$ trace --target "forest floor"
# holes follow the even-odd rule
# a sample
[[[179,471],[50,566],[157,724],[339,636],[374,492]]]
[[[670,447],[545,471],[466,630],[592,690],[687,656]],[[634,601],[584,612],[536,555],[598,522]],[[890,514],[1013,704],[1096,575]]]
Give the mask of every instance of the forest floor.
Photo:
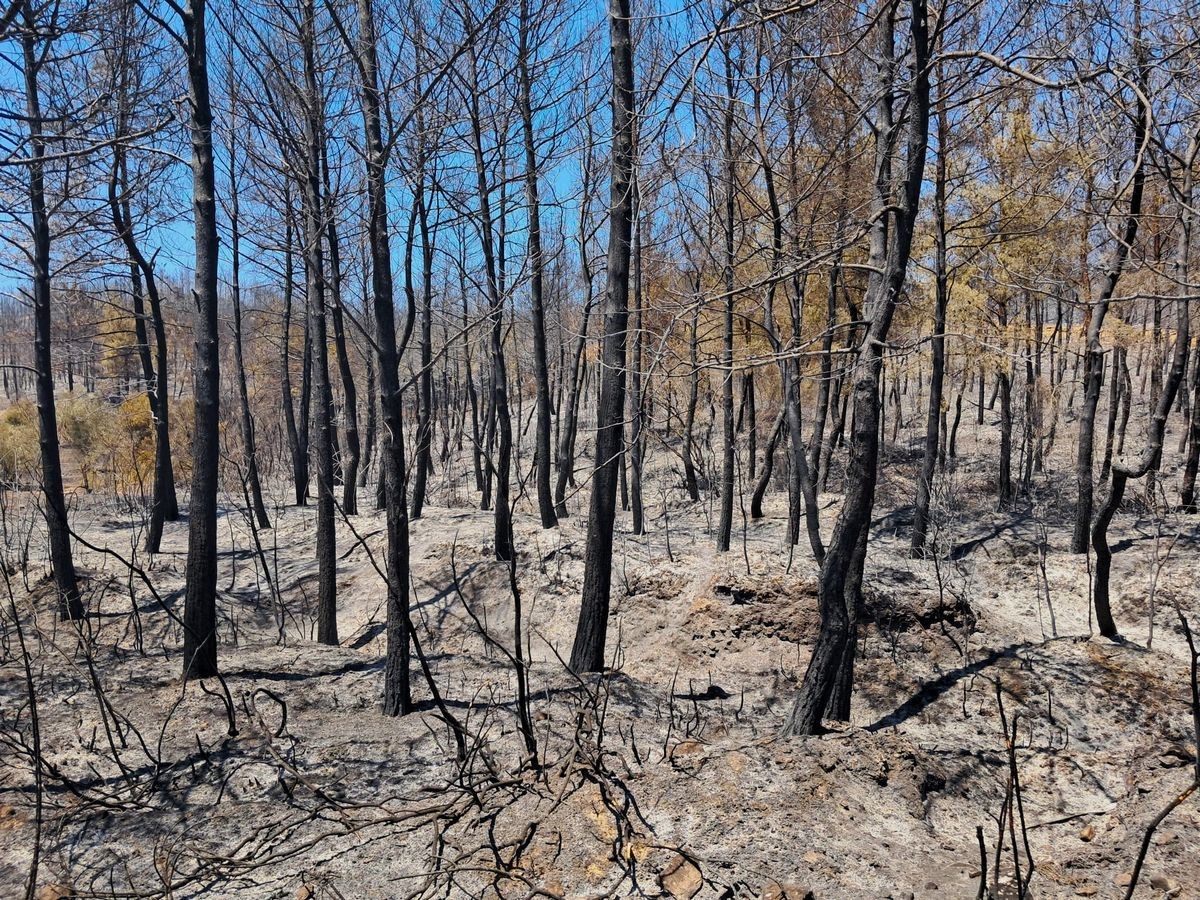
[[[360,515],[339,523],[339,647],[314,644],[315,565],[312,509],[288,507],[280,485],[260,558],[243,513],[232,504],[221,511],[220,660],[237,725],[233,736],[218,683],[180,685],[179,630],[165,610],[181,614],[187,522],[169,524],[163,553],[151,560],[133,552],[142,536],[108,498],[76,496],[73,523],[80,536],[142,566],[159,599],[114,554],[79,548],[93,616],[87,643],[51,615],[41,559],[10,576],[37,698],[38,741],[45,760],[39,792],[29,762],[34,739],[20,644],[7,611],[0,688],[0,896],[21,895],[40,828],[40,896],[304,898],[665,896],[678,898],[975,897],[980,883],[980,827],[991,885],[1014,897],[1013,837],[1032,897],[1122,897],[1147,824],[1191,780],[1194,755],[1187,654],[1176,607],[1200,625],[1200,521],[1131,502],[1113,524],[1115,612],[1125,643],[1091,635],[1088,560],[1068,553],[1071,504],[1066,487],[1036,478],[1035,500],[996,510],[987,445],[960,438],[961,461],[936,495],[933,559],[909,560],[907,528],[919,445],[892,445],[884,462],[866,576],[868,615],[859,645],[852,722],[818,738],[778,738],[816,634],[816,568],[804,543],[792,550],[785,539],[786,493],[769,493],[766,518],[750,522],[736,509],[733,551],[713,552],[711,502],[683,503],[673,473],[661,472],[647,484],[649,534],[635,537],[620,516],[609,635],[610,673],[581,683],[566,671],[583,576],[584,519],[578,514],[543,532],[523,499],[516,514],[517,578],[523,605],[540,768],[523,765],[511,650],[514,598],[506,565],[493,561],[490,514],[470,507],[466,486],[436,481],[430,506],[412,526],[413,604],[419,638],[447,709],[467,734],[464,761],[413,659],[418,714],[393,720],[380,716],[384,643],[383,520],[363,490]],[[1200,897],[1200,803],[1178,808],[1154,835],[1137,896]],[[1015,830],[997,828],[1011,773],[1002,720],[1012,732],[1021,799]],[[10,549],[37,518],[12,502],[5,516]],[[820,502],[827,539],[840,504],[836,476]],[[586,484],[570,505],[586,508]]]

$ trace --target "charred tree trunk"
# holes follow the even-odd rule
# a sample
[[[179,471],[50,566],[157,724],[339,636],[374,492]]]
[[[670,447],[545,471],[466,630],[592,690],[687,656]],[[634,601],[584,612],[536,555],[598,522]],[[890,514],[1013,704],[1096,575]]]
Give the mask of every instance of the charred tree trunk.
[[[207,55],[205,0],[190,0],[181,11],[187,47],[187,66],[191,112],[190,128],[192,155],[194,228],[195,232],[194,299],[196,303],[194,377],[193,469],[189,511],[189,539],[185,583],[183,678],[206,678],[217,675],[216,630],[217,527],[220,380],[219,365],[218,241],[211,111]]]
[[[308,490],[308,469],[307,448],[302,442],[297,424],[295,406],[292,392],[290,340],[294,288],[293,249],[293,232],[289,197],[287,205],[285,232],[282,330],[281,367],[281,386],[283,415],[292,464],[295,501],[297,506],[305,506]]]
[[[698,329],[700,309],[699,291],[700,277],[697,273],[695,285],[695,307],[693,311],[690,333],[689,350],[688,393],[685,414],[682,455],[684,471],[685,485],[689,498],[693,501],[699,501],[699,488],[695,464],[695,440],[694,435],[696,410],[698,402],[699,378],[698,349]]]
[[[1193,351],[1191,377],[1191,388],[1192,394],[1189,426],[1187,430],[1188,443],[1181,492],[1181,505],[1184,512],[1197,513],[1196,481],[1198,469],[1200,469],[1200,340]]]
[[[562,429],[555,489],[555,511],[559,518],[567,518],[566,489],[573,477],[580,402],[583,388],[586,343],[588,335],[588,325],[594,303],[593,278],[588,257],[587,227],[583,223],[586,216],[587,202],[587,193],[581,202],[580,253],[581,279],[584,292],[584,299],[579,332],[576,336],[571,358],[570,378],[566,407],[560,418],[566,418]],[[585,175],[585,192],[590,181]]]
[[[1093,586],[1093,600],[1097,624],[1101,635],[1116,639],[1118,632],[1112,614],[1109,594],[1112,552],[1107,541],[1107,530],[1122,501],[1127,481],[1145,476],[1158,468],[1161,462],[1167,419],[1185,375],[1190,338],[1190,317],[1188,293],[1188,264],[1193,219],[1191,167],[1200,148],[1194,136],[1187,155],[1185,182],[1179,198],[1180,235],[1172,273],[1182,295],[1176,302],[1178,312],[1174,345],[1170,370],[1155,401],[1154,409],[1147,436],[1146,448],[1137,460],[1115,460],[1112,466],[1112,479],[1109,494],[1096,517],[1091,533],[1096,565]]]
[[[551,406],[543,295],[544,265],[541,236],[538,162],[535,149],[535,133],[531,95],[532,80],[529,46],[530,19],[529,0],[521,0],[519,40],[517,63],[519,82],[518,98],[523,128],[528,227],[528,256],[533,344],[533,366],[536,390],[535,473],[536,492],[542,527],[548,529],[558,524],[550,481],[551,469]]]
[[[329,272],[329,291],[335,348],[343,399],[343,439],[341,449],[342,511],[347,515],[358,514],[357,501],[358,473],[361,462],[362,451],[357,418],[358,395],[349,355],[344,323],[344,310],[342,298],[342,274],[336,210],[331,208],[326,216],[325,236],[328,246]],[[322,141],[321,153],[326,194],[333,206],[324,141]]]
[[[882,91],[875,128],[876,148],[875,206],[879,215],[871,236],[871,265],[865,308],[866,325],[854,387],[854,421],[849,451],[845,499],[821,572],[819,587],[820,629],[805,677],[784,730],[785,734],[812,734],[819,731],[824,713],[845,720],[849,714],[863,567],[874,501],[879,446],[880,382],[884,346],[905,277],[918,212],[928,135],[929,101],[927,10],[925,0],[912,0],[910,20],[911,42],[911,79],[906,100],[908,120],[906,158],[898,190],[892,174],[894,125],[892,111],[895,76],[894,47],[894,9],[889,8],[880,21],[879,75]],[[899,193],[903,203],[889,211],[892,193]]]
[[[1072,542],[1072,553],[1083,553],[1087,550],[1093,503],[1093,480],[1095,421],[1104,371],[1104,353],[1100,340],[1105,317],[1139,227],[1145,181],[1145,156],[1144,145],[1148,128],[1147,113],[1143,101],[1144,91],[1138,91],[1135,102],[1133,145],[1136,153],[1130,185],[1129,208],[1120,237],[1112,246],[1107,264],[1098,286],[1096,298],[1088,308],[1087,340],[1084,354],[1083,401],[1080,412],[1078,442],[1076,457],[1076,504]],[[1138,78],[1144,80],[1144,64],[1138,62],[1143,73]]]
[[[409,518],[414,521],[421,518],[426,500],[428,477],[432,464],[433,398],[432,325],[432,248],[430,244],[429,224],[424,185],[420,184],[415,187],[415,203],[418,227],[422,237],[422,290],[420,300],[420,366],[417,396],[418,412]],[[424,138],[419,137],[420,148],[417,154],[417,170],[423,180],[425,163]],[[418,130],[421,131],[421,117],[418,113]]]
[[[61,619],[81,620],[87,615],[79,590],[72,552],[70,528],[64,491],[57,422],[51,348],[51,239],[44,183],[45,142],[38,79],[43,53],[38,46],[37,28],[30,5],[22,5],[25,28],[21,36],[26,107],[31,159],[28,169],[28,197],[30,204],[32,232],[34,347],[42,488],[45,504],[44,514],[48,532],[51,568],[58,599],[58,612]]]
[[[934,313],[931,346],[932,351],[930,385],[921,471],[918,477],[911,546],[911,556],[920,557],[925,554],[929,523],[929,512],[935,469],[939,453],[945,367],[945,337],[949,292],[949,275],[947,261],[946,198],[946,162],[949,134],[944,87],[939,90],[936,116],[938,149],[935,171],[934,194],[935,284]]]
[[[364,123],[367,178],[368,225],[374,305],[375,335],[379,366],[380,401],[384,436],[380,465],[387,520],[387,579],[386,650],[383,713],[388,716],[405,715],[413,711],[410,685],[409,550],[402,398],[399,379],[399,355],[397,347],[385,170],[388,155],[383,140],[375,24],[371,0],[356,0],[359,34],[356,58]]]
[[[577,673],[596,671],[603,669],[611,584],[613,534],[618,473],[622,451],[622,421],[624,413],[629,277],[633,215],[634,153],[634,79],[629,0],[609,0],[608,14],[612,76],[612,170],[609,209],[608,284],[605,298],[600,402],[597,411],[595,462],[587,535],[584,580],[580,613],[569,665]]]
[[[630,494],[632,514],[632,533],[639,536],[645,532],[643,493],[644,419],[645,405],[643,393],[643,304],[642,281],[642,224],[640,204],[641,199],[635,182],[635,220],[632,251],[634,312],[634,341],[632,355],[631,375],[630,480]]]
[[[734,498],[735,453],[734,414],[734,307],[736,176],[737,162],[734,157],[733,138],[734,116],[733,74],[730,46],[725,44],[725,72],[727,99],[724,117],[725,191],[723,224],[724,236],[723,284],[725,291],[723,306],[722,383],[722,431],[723,435],[720,498],[721,502],[717,530],[717,550],[722,553],[730,549]]]
[[[489,470],[495,477],[494,520],[494,552],[498,560],[510,561],[514,553],[510,498],[512,443],[512,425],[508,399],[507,368],[504,353],[504,296],[502,286],[502,261],[497,250],[502,252],[503,242],[497,247],[483,145],[481,111],[477,86],[473,84],[469,93],[470,121],[479,207],[481,241],[485,267],[489,308],[491,379],[491,419],[494,424],[497,445],[495,458],[488,454]],[[471,60],[474,74],[478,63],[473,47]],[[502,193],[501,200],[501,226],[505,213]]]
[[[231,270],[231,295],[233,310],[235,373],[238,390],[246,487],[249,493],[252,509],[260,528],[269,529],[271,524],[263,498],[257,459],[254,418],[251,413],[245,364],[243,338],[243,316],[240,286],[240,215],[237,176],[237,156],[236,151],[237,127],[236,118],[230,131],[229,152],[229,203]]]
[[[303,210],[305,226],[306,286],[315,401],[315,424],[313,443],[317,480],[316,547],[318,569],[317,642],[333,645],[338,643],[336,611],[336,548],[334,486],[335,477],[332,432],[332,396],[329,371],[323,241],[325,236],[320,158],[322,101],[317,82],[315,47],[315,0],[305,0],[302,12],[300,41],[304,58],[304,142]]]
[[[118,187],[125,188],[123,155],[118,152],[109,186],[109,204],[114,226],[131,259],[134,281],[144,285],[150,309],[149,316],[154,337],[153,359],[144,320],[137,332],[143,367],[147,380],[148,399],[155,430],[155,464],[152,509],[146,540],[146,552],[159,553],[164,522],[178,520],[179,514],[169,430],[169,389],[166,332],[157,280],[153,267],[141,251],[133,232],[130,206],[127,199],[118,195]],[[143,319],[140,284],[134,283],[134,306],[135,322]]]

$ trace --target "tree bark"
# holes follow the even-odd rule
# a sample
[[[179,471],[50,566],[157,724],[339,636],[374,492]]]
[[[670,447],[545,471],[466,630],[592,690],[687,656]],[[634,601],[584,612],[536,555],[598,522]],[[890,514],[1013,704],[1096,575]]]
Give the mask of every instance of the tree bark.
[[[193,472],[189,508],[189,538],[185,582],[183,678],[208,678],[217,675],[216,593],[217,561],[216,515],[218,486],[220,379],[219,372],[218,240],[212,131],[206,36],[206,0],[189,0],[181,12],[187,49],[187,67],[191,112],[190,131],[192,155],[195,262],[193,295],[196,304],[194,370]]]
[[[1120,237],[1113,245],[1094,300],[1088,307],[1087,341],[1084,355],[1083,400],[1080,412],[1076,466],[1076,505],[1071,549],[1073,553],[1084,553],[1087,549],[1093,502],[1093,480],[1095,420],[1104,372],[1104,351],[1100,342],[1102,327],[1114,293],[1139,228],[1145,181],[1145,157],[1144,146],[1147,130],[1147,113],[1142,98],[1145,92],[1138,92],[1135,102],[1133,145],[1135,152],[1134,169],[1131,178],[1129,208]]]
[[[332,437],[332,397],[329,371],[326,308],[326,289],[323,246],[325,236],[320,158],[322,101],[317,82],[315,44],[315,0],[305,0],[302,10],[300,37],[304,61],[304,140],[303,207],[305,230],[306,285],[315,403],[313,443],[317,480],[316,549],[318,568],[317,642],[333,645],[338,643],[336,612],[336,547],[334,489],[335,474]]]
[[[947,257],[946,206],[946,162],[949,134],[944,87],[939,90],[936,116],[938,148],[935,170],[934,188],[935,288],[930,385],[921,471],[918,477],[910,555],[918,558],[925,554],[929,523],[929,510],[936,464],[939,452],[945,366],[945,334],[948,304],[950,299]]]
[[[897,212],[886,213],[894,188],[892,172],[893,142],[892,104],[895,78],[893,9],[889,9],[880,20],[879,72],[881,91],[876,127],[876,164],[875,207],[879,215],[871,236],[871,266],[865,308],[867,322],[854,387],[854,419],[847,466],[846,497],[821,568],[818,602],[821,624],[808,669],[783,733],[792,735],[817,733],[826,710],[835,718],[848,719],[857,636],[857,613],[878,469],[880,402],[879,391],[884,347],[905,278],[919,205],[928,135],[929,99],[927,10],[925,0],[912,0],[910,20],[912,64],[908,98],[907,154],[898,193],[902,201]]]
[[[26,3],[22,7],[26,27],[21,36],[26,107],[31,159],[28,169],[28,196],[30,203],[32,230],[34,349],[42,488],[53,578],[58,599],[58,612],[61,619],[83,620],[86,612],[79,590],[72,552],[70,528],[64,490],[57,423],[51,347],[51,239],[44,183],[45,142],[38,80],[42,56],[36,35],[37,28],[30,5]]]
[[[585,556],[585,570],[580,613],[569,665],[576,673],[603,669],[611,584],[613,535],[617,482],[622,450],[630,257],[633,215],[633,192],[635,157],[634,134],[634,82],[629,0],[609,0],[608,12],[612,79],[612,135],[607,286],[605,298],[600,402],[597,411],[596,448]]]
[[[387,528],[387,578],[386,651],[383,710],[385,716],[405,715],[413,711],[410,686],[409,553],[402,396],[400,388],[385,174],[387,153],[383,142],[375,24],[371,0],[356,0],[359,29],[356,57],[366,145],[368,224],[381,405],[384,439],[379,461],[384,488]]]
[[[529,0],[521,0],[517,65],[519,80],[518,98],[523,129],[528,228],[528,256],[533,344],[533,365],[536,390],[535,473],[536,492],[542,527],[547,529],[558,525],[550,482],[551,466],[551,404],[546,342],[543,294],[544,265],[541,236],[538,162],[535,149],[535,131],[531,95],[532,80],[529,45],[529,35],[532,27]]]

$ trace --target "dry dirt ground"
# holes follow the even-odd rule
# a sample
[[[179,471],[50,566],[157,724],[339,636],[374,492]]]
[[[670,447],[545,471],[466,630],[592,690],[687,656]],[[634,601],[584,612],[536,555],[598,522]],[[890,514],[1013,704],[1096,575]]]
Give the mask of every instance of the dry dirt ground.
[[[681,898],[976,897],[982,832],[990,885],[1014,897],[1013,833],[997,826],[1011,776],[1000,708],[1012,734],[1021,801],[1015,833],[1032,897],[1121,897],[1147,823],[1191,778],[1194,753],[1187,656],[1176,607],[1200,624],[1198,520],[1132,503],[1113,526],[1115,613],[1127,643],[1090,636],[1087,560],[1068,554],[1070,497],[1040,477],[1035,502],[996,512],[989,465],[962,463],[938,491],[935,560],[907,559],[907,520],[916,447],[888,449],[865,579],[869,619],[862,631],[852,723],[818,738],[778,738],[816,633],[815,566],[803,544],[792,552],[784,538],[785,494],[771,493],[765,520],[746,522],[736,510],[734,551],[713,552],[710,500],[688,505],[666,471],[647,490],[651,532],[635,538],[620,519],[609,643],[612,671],[582,683],[565,672],[583,575],[584,523],[578,514],[543,532],[523,499],[517,513],[517,580],[524,612],[539,766],[522,765],[511,662],[514,598],[506,567],[492,560],[490,514],[469,507],[466,487],[442,481],[413,533],[414,620],[439,693],[464,734],[464,760],[414,661],[418,714],[395,720],[379,715],[383,658],[382,520],[363,491],[363,514],[339,525],[339,647],[312,642],[315,575],[311,510],[286,507],[281,485],[260,556],[232,495],[221,517],[220,658],[237,731],[233,735],[219,683],[180,685],[178,645],[187,523],[170,525],[162,555],[135,557],[158,596],[125,566],[141,536],[110,499],[76,497],[75,528],[95,549],[78,548],[94,613],[85,642],[49,613],[38,539],[26,570],[14,567],[3,635],[0,777],[0,896],[21,896],[40,828],[39,896],[304,898],[661,896]],[[1200,897],[1200,804],[1190,800],[1165,821],[1152,842],[1137,896]],[[28,649],[44,763],[39,797],[29,758],[34,739],[20,637]],[[34,515],[10,498],[6,533],[11,561]],[[836,480],[820,502],[827,537],[840,503]],[[967,428],[958,448],[964,460],[992,458]]]

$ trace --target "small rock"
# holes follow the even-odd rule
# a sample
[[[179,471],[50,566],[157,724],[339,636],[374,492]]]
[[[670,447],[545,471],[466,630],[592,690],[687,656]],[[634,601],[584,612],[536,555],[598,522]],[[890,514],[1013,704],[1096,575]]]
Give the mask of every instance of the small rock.
[[[1093,896],[1099,893],[1099,889],[1096,885],[1082,885],[1076,888],[1075,893],[1078,896]]]
[[[701,872],[696,866],[681,855],[677,854],[667,866],[659,877],[660,886],[676,900],[691,900],[701,889],[703,882]]]
[[[1178,883],[1164,875],[1160,874],[1156,874],[1150,878],[1150,885],[1153,889],[1171,894],[1178,891],[1180,887]]]
[[[939,890],[939,886],[936,882],[930,881],[925,884],[924,889],[928,891],[935,891]]]
[[[1082,841],[1089,842],[1094,839],[1096,832],[1095,828],[1092,824],[1088,824],[1080,831],[1079,836]]]
[[[1123,872],[1114,877],[1114,883],[1120,887],[1127,887],[1132,881],[1132,872]]]

